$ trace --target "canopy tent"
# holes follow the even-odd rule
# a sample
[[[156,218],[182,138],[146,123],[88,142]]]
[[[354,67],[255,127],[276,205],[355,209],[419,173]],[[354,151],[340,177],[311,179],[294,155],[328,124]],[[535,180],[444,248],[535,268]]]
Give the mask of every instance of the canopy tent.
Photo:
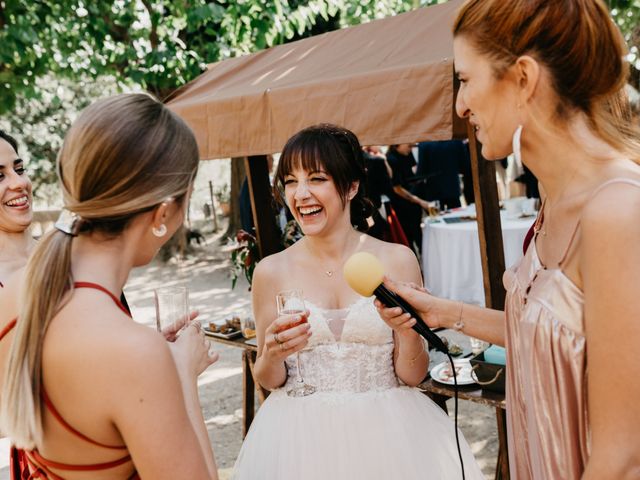
[[[261,255],[273,253],[279,243],[274,226],[266,221],[270,195],[265,155],[280,151],[288,138],[304,127],[319,123],[334,123],[348,128],[355,132],[363,145],[381,145],[469,137],[487,305],[500,309],[505,298],[501,280],[504,264],[494,165],[481,159],[472,128],[455,115],[455,97],[457,86],[453,66],[453,39],[451,28],[462,0],[451,0],[446,3],[301,40],[241,57],[233,58],[210,65],[207,72],[177,91],[168,100],[168,106],[186,120],[195,133],[202,158],[209,159],[245,156],[255,224]]]
[[[292,134],[309,125],[325,122],[346,126],[357,134],[362,144],[408,143],[423,140],[444,140],[466,135],[464,124],[454,115],[453,55],[451,25],[462,0],[453,0],[447,3],[285,44],[249,55],[225,60],[209,66],[208,71],[177,92],[168,105],[185,119],[196,133],[202,157],[206,159],[278,153]]]

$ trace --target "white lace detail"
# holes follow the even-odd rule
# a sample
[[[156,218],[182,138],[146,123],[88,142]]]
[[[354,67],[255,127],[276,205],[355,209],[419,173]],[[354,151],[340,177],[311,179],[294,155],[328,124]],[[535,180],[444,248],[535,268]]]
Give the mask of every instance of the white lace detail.
[[[331,310],[322,309],[307,300],[307,307],[310,312],[309,321],[313,333],[309,346],[300,353],[302,375],[306,383],[315,386],[318,393],[323,392],[357,393],[387,389],[397,387],[399,383],[393,366],[393,353],[394,347],[392,331],[380,318],[373,304],[373,298],[362,298],[347,309],[341,336],[339,342],[327,323]],[[297,381],[296,356],[292,355],[286,361],[288,375],[285,390]]]

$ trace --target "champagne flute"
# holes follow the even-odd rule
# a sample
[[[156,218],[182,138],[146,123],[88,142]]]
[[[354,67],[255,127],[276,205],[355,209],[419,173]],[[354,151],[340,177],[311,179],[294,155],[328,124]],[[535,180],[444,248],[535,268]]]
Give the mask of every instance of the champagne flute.
[[[300,319],[285,326],[281,331],[286,330],[307,322],[307,314],[302,290],[289,290],[281,292],[276,295],[277,311],[279,316],[286,315],[298,315]],[[296,352],[296,367],[297,373],[296,380],[296,384],[287,391],[288,396],[299,397],[313,394],[316,390],[314,386],[310,385],[305,382],[301,372],[301,367],[300,352]]]

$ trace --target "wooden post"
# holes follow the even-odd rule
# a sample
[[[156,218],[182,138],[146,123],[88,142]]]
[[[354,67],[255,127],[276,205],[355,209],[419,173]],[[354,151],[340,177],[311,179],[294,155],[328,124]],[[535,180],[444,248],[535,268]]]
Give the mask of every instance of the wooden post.
[[[495,167],[493,162],[485,160],[481,154],[481,147],[476,138],[473,126],[467,121],[467,129],[474,189],[478,230],[485,297],[485,303],[487,307],[501,310],[504,309],[505,291],[502,282],[502,277],[505,270],[505,263],[496,178]]]
[[[243,371],[243,438],[247,435],[254,417],[255,409],[254,405],[255,399],[255,386],[251,370],[251,362],[250,360],[251,352],[245,349],[242,353]]]
[[[281,250],[280,234],[277,226],[275,222],[274,212],[272,207],[273,201],[269,179],[268,163],[265,155],[245,157],[245,167],[247,174],[255,231],[260,254],[260,258],[276,253]]]
[[[218,227],[217,216],[214,200],[213,185],[212,181],[209,181],[209,185],[211,204],[211,208],[213,219],[213,231],[216,232],[218,231]]]

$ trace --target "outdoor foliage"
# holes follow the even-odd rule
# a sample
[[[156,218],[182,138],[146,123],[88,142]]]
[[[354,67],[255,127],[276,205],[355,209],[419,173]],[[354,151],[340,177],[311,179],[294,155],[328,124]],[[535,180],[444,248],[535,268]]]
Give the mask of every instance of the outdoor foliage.
[[[2,125],[18,137],[39,197],[49,199],[55,190],[41,187],[52,183],[55,177],[54,160],[64,133],[77,112],[96,98],[124,90],[146,90],[161,99],[203,72],[208,64],[314,34],[408,10],[421,4],[418,0],[221,0],[213,2],[202,0],[42,0],[36,1],[0,0],[0,110]],[[436,0],[423,0],[422,4],[432,3]]]
[[[335,21],[331,29],[389,15],[419,6],[421,2],[412,0],[220,0],[213,2],[202,0],[118,0],[114,1],[50,0],[27,2],[20,0],[2,0],[0,6],[0,113],[12,109],[18,96],[34,97],[38,89],[37,79],[44,74],[62,75],[71,78],[115,75],[122,84],[136,84],[161,98],[204,71],[207,64],[282,43],[310,32],[318,22]],[[421,3],[436,3],[436,0],[426,0]]]

